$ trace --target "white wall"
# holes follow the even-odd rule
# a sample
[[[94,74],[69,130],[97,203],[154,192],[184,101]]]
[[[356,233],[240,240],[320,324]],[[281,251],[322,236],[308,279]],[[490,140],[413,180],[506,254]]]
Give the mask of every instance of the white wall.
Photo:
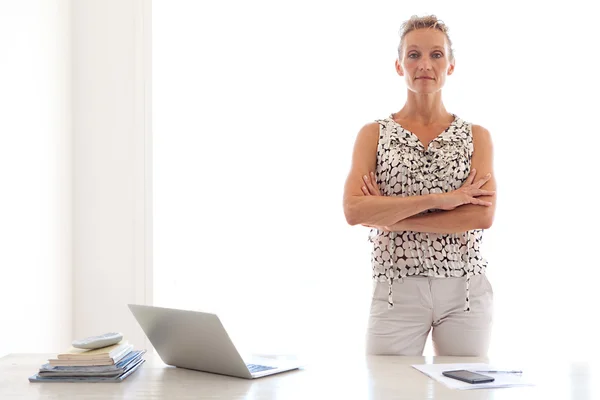
[[[146,232],[145,217],[149,216],[151,205],[150,187],[145,185],[145,168],[150,166],[150,154],[146,150],[149,143],[144,140],[147,111],[143,74],[149,74],[149,62],[144,63],[144,57],[149,57],[149,28],[142,23],[142,12],[149,13],[150,2],[139,0],[78,0],[73,3],[73,88],[74,180],[73,213],[74,217],[73,336],[80,337],[111,331],[122,331],[136,347],[145,346],[145,337],[127,307],[128,303],[147,303],[151,293],[144,291],[151,274],[145,274],[144,264],[151,261],[146,252],[151,238]]]
[[[34,352],[51,351],[61,348],[71,335],[71,211],[70,54],[69,38],[70,0],[34,0],[4,1],[0,3],[0,155],[0,356],[10,352]]]
[[[394,0],[366,2],[329,1],[277,2],[270,0],[211,2],[175,0],[154,3],[153,27],[155,238],[154,242],[155,304],[218,311],[233,337],[249,347],[266,352],[355,351],[363,345],[369,303],[370,259],[366,227],[347,227],[342,210],[342,196],[356,134],[362,125],[402,108],[407,89],[393,69],[400,23],[414,14],[434,13],[449,25],[457,60],[456,70],[443,89],[446,109],[489,129],[493,137],[498,194],[495,224],[484,236],[484,250],[495,295],[495,332],[489,355],[564,356],[572,359],[600,353],[594,316],[600,269],[594,255],[600,218],[594,196],[600,126],[596,123],[598,82],[594,71],[600,60],[595,48],[596,26],[582,20],[581,15],[593,15],[592,2],[576,1],[552,8],[539,1],[502,3],[502,8],[480,2],[457,8],[455,1],[425,0],[410,5]]]
[[[151,260],[149,256],[151,195],[145,174],[150,170],[149,138],[144,135],[149,126],[149,89],[143,77],[150,75],[150,0],[93,1],[89,0],[0,1],[0,110],[0,179],[2,186],[0,205],[0,356],[10,352],[54,352],[62,350],[75,338],[115,330],[122,331],[137,347],[146,347],[146,339],[127,309],[127,303],[147,303],[151,293]]]

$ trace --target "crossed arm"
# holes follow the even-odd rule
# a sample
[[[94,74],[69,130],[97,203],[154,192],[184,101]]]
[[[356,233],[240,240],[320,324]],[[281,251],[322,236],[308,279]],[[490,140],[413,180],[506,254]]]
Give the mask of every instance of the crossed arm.
[[[493,147],[490,133],[484,128],[477,125],[472,126],[474,149],[471,164],[471,169],[476,170],[478,176],[491,174],[491,178],[480,188],[485,190],[494,191],[493,195],[478,197],[482,200],[491,204],[486,206],[471,204],[462,205],[447,211],[441,210],[437,212],[419,215],[423,211],[436,208],[435,195],[413,196],[401,198],[405,201],[413,197],[414,206],[408,209],[399,204],[395,206],[405,209],[405,215],[401,215],[395,219],[387,218],[386,223],[381,223],[371,218],[365,218],[357,223],[366,226],[376,227],[383,230],[394,231],[413,231],[445,234],[462,232],[475,229],[487,229],[492,225],[494,217],[496,198],[496,183],[493,170]],[[365,198],[378,199],[388,198],[392,201],[393,197],[377,196],[378,189],[373,177],[365,179],[361,189]]]
[[[473,208],[483,208],[482,206],[470,205],[462,205],[453,210],[410,217],[395,224],[387,228],[393,232],[401,231],[407,231],[437,233],[444,234],[463,232],[475,229],[488,229],[491,225],[492,221],[487,217],[481,215],[481,211]]]

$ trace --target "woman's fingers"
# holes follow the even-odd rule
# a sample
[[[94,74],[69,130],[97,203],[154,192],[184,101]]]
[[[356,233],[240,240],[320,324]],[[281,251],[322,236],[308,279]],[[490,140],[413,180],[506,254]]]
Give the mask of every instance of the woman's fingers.
[[[366,186],[368,190],[370,195],[375,195],[374,188],[372,188],[372,185],[369,177],[367,176],[369,175],[364,175],[363,178],[364,185]]]
[[[381,194],[381,193],[378,186],[375,175],[373,172],[370,172],[370,174],[371,184],[375,191],[375,194],[380,196]]]
[[[484,177],[479,179],[477,182],[477,188],[481,188],[491,177],[491,173],[489,173],[484,176]]]
[[[486,206],[490,206],[493,204],[490,202],[481,200],[481,199],[476,198],[472,198],[471,200],[471,204]]]
[[[363,185],[361,188],[361,189],[363,193],[364,194],[368,196],[372,194],[369,193],[369,191],[367,187]]]
[[[473,190],[472,196],[493,196],[495,193],[495,191],[486,190],[480,189],[477,189]]]
[[[376,189],[377,184],[375,182],[375,186],[372,182],[371,179],[368,175],[364,175],[363,178],[364,183],[369,193],[369,195],[379,195],[379,192],[377,187]]]

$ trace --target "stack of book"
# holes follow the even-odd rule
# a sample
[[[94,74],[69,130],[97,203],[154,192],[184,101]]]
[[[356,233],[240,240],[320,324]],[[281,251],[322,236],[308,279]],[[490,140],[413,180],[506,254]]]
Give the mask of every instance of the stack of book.
[[[142,357],[146,350],[133,350],[133,345],[123,340],[117,344],[92,350],[72,348],[65,352],[57,355],[56,359],[49,359],[47,363],[41,366],[38,373],[28,378],[32,382],[120,382],[137,370],[145,361]]]

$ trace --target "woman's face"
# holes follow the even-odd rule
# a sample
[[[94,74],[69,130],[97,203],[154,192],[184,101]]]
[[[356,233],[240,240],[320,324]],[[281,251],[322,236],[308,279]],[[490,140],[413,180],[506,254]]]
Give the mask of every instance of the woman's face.
[[[450,62],[445,34],[437,29],[417,29],[410,32],[405,36],[402,52],[402,61],[396,60],[396,70],[400,76],[404,76],[408,89],[417,93],[425,94],[437,92],[444,86],[447,75],[451,75],[454,69],[454,62]]]

